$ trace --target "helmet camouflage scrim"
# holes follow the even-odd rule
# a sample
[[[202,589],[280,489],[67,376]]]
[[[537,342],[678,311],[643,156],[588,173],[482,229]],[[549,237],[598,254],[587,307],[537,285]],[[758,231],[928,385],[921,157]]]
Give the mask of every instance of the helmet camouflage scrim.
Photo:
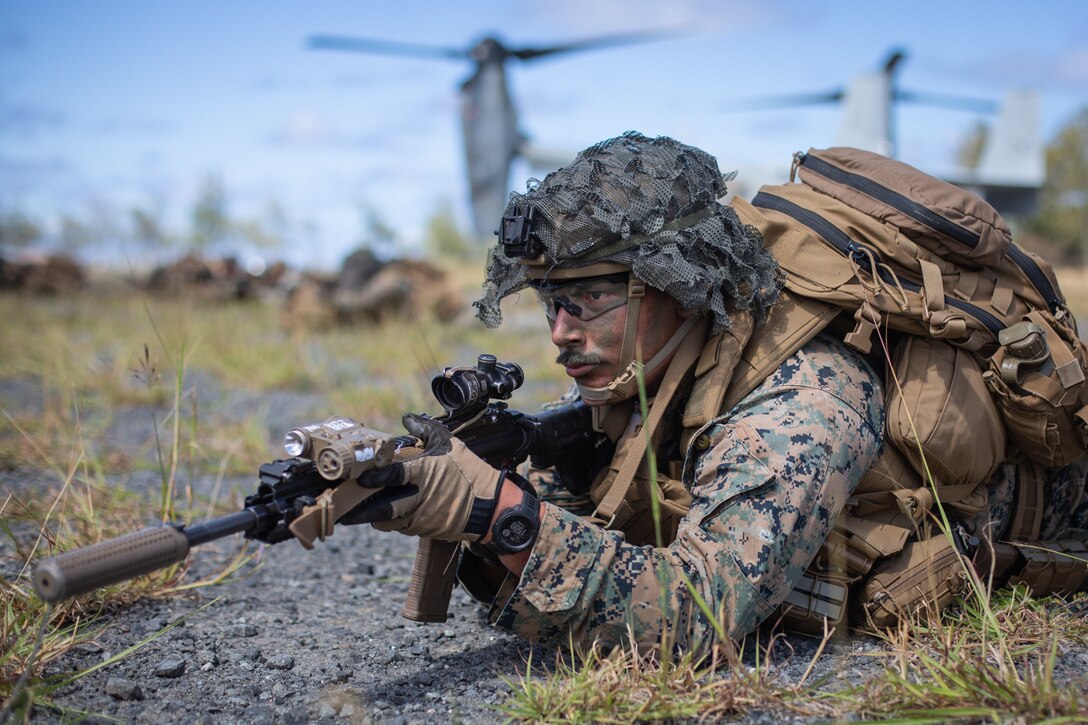
[[[497,327],[501,320],[500,299],[526,287],[532,279],[548,279],[550,275],[565,276],[578,269],[609,263],[630,269],[635,277],[675,298],[685,309],[712,317],[714,331],[729,327],[729,309],[748,309],[760,321],[782,287],[778,268],[756,229],[741,222],[732,208],[717,203],[735,173],[723,178],[712,155],[667,137],[648,138],[634,131],[582,150],[571,164],[548,175],[542,182],[530,181],[526,194],[512,194],[502,221],[499,243],[490,251],[483,297],[474,303],[479,318],[489,327]]]

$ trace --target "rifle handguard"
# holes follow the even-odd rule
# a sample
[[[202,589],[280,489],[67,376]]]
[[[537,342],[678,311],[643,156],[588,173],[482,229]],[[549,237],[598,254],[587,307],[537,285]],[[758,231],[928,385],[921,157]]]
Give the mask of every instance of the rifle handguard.
[[[418,622],[437,623],[445,622],[448,617],[448,610],[457,568],[457,557],[460,545],[456,542],[452,542],[420,538],[406,600],[401,612],[402,617]]]
[[[148,573],[185,559],[190,549],[189,541],[182,531],[172,526],[164,525],[145,529],[39,561],[33,572],[33,583],[38,596],[45,601],[53,603],[114,583]]]

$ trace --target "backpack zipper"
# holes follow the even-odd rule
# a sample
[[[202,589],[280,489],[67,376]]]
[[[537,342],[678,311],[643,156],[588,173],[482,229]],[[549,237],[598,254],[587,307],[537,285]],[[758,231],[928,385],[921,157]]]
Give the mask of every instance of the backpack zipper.
[[[795,155],[794,166],[803,166],[833,181],[853,188],[904,213],[920,223],[972,249],[980,243],[980,236],[944,218],[927,207],[912,200],[865,177],[841,169],[812,155],[799,152]],[[1052,313],[1056,315],[1065,304],[1038,265],[1011,241],[1007,253],[1015,265],[1019,267],[1043,298]]]
[[[1035,262],[1022,250],[1014,243],[1010,243],[1008,255],[1011,259],[1028,277],[1030,282],[1042,296],[1052,314],[1059,316],[1061,311],[1065,309],[1065,302],[1051,284],[1046,276]]]
[[[799,206],[783,198],[764,192],[759,192],[752,201],[753,206],[783,213],[807,227],[838,250],[842,254],[852,258],[860,264],[868,260],[862,252],[866,251],[879,263],[881,258],[877,250],[855,241],[833,224],[814,212]],[[980,307],[943,294],[945,304],[966,313],[986,326],[995,338],[1006,326],[1000,319]],[[892,274],[888,270],[877,267],[870,273],[893,285],[897,281],[907,290],[917,293],[922,291],[922,286]]]
[[[980,242],[980,236],[953,222],[946,219],[927,207],[868,178],[838,168],[810,154],[804,154],[797,163],[824,177],[862,192],[883,203],[900,211],[933,230],[946,236],[963,245],[972,249],[976,248]]]

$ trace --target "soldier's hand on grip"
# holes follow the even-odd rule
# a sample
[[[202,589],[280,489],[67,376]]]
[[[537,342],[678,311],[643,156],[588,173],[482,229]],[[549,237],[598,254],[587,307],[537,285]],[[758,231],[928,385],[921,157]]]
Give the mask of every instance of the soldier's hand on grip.
[[[361,486],[383,489],[337,520],[343,525],[370,523],[380,530],[450,541],[475,541],[483,537],[489,528],[500,483],[500,473],[469,450],[460,440],[453,438],[441,423],[415,415],[406,415],[403,420],[406,429],[424,443],[422,452],[364,474],[357,480]]]

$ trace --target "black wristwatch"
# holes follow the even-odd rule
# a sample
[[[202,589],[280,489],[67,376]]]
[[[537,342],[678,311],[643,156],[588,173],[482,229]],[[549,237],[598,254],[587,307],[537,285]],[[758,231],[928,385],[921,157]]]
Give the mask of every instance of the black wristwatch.
[[[537,497],[532,491],[523,489],[524,496],[519,504],[502,512],[496,520],[492,529],[492,539],[485,547],[496,553],[502,555],[518,553],[532,546],[538,534],[540,522],[539,517],[539,505]]]

